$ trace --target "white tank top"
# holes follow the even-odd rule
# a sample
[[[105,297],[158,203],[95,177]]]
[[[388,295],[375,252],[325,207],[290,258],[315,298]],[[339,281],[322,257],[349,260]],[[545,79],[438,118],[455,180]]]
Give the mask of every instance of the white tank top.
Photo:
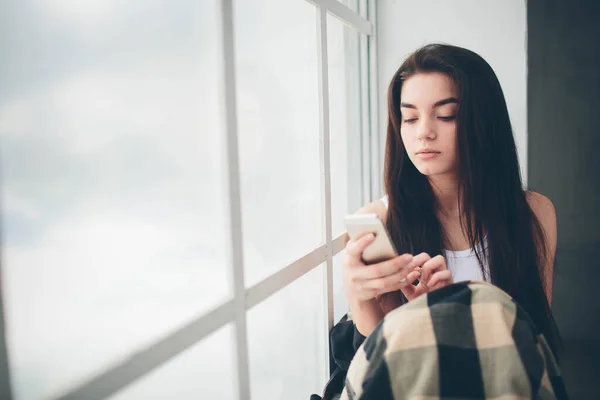
[[[484,279],[483,274],[478,262],[475,252],[471,249],[467,249],[465,250],[456,251],[450,250],[444,250],[444,256],[445,256],[448,269],[453,273],[453,282],[470,281],[468,280],[490,281],[489,276],[489,264],[488,260],[483,260],[484,267],[488,279]],[[381,200],[387,208],[388,206],[388,199],[385,195]],[[487,242],[484,238],[483,246],[487,247]],[[477,250],[480,251],[482,247],[478,247]]]

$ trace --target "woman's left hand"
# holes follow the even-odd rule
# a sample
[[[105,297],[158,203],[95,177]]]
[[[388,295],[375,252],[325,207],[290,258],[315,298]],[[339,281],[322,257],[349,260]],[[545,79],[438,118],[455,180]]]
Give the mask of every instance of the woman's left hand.
[[[421,253],[413,258],[413,265],[421,265],[421,276],[419,279],[419,283],[417,286],[409,285],[405,287],[401,290],[409,301],[427,292],[435,290],[453,283],[452,272],[447,267],[445,259],[443,256],[439,255],[432,258],[426,253]]]

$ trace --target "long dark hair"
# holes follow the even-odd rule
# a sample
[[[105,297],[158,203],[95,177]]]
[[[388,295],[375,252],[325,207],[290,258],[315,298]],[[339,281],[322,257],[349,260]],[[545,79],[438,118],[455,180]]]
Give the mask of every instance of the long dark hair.
[[[457,141],[459,165],[459,198],[463,229],[486,277],[514,298],[529,314],[537,327],[545,336],[556,356],[558,356],[559,336],[542,284],[545,278],[543,268],[549,256],[540,223],[529,206],[521,179],[516,147],[504,95],[495,73],[486,61],[474,52],[450,45],[432,44],[419,49],[409,56],[392,78],[388,93],[388,121],[385,163],[385,188],[390,203],[387,225],[398,252],[415,254],[426,252],[432,256],[443,253],[445,235],[436,213],[436,200],[429,180],[419,172],[409,159],[400,134],[402,117],[400,107],[400,98],[403,81],[418,73],[437,72],[445,74],[455,81],[458,90]],[[483,267],[483,262],[489,259],[489,276]],[[488,246],[478,246],[486,238]]]

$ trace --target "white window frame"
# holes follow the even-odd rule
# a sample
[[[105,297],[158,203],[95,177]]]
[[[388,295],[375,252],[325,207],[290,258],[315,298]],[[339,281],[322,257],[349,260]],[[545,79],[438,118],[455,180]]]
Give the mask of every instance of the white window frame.
[[[114,394],[196,344],[230,322],[235,324],[235,352],[237,360],[237,387],[238,399],[250,400],[247,323],[247,311],[284,288],[318,266],[325,263],[327,330],[322,333],[327,336],[333,324],[333,257],[343,249],[345,234],[332,238],[330,153],[327,28],[327,15],[334,16],[367,38],[359,40],[361,116],[360,140],[362,153],[360,182],[348,181],[353,193],[362,192],[362,203],[369,202],[381,194],[380,182],[381,178],[377,102],[377,77],[375,21],[376,0],[358,0],[359,12],[354,11],[337,0],[296,0],[310,2],[317,7],[318,57],[322,170],[324,195],[325,244],[249,288],[245,289],[242,238],[242,227],[236,103],[235,57],[233,11],[233,0],[221,0],[221,44],[223,60],[223,73],[221,80],[224,97],[223,106],[226,131],[224,136],[225,160],[229,222],[228,231],[230,276],[233,298],[217,307],[166,337],[140,350],[125,360],[111,367],[68,391],[59,399],[104,399]],[[0,290],[0,398],[12,399],[6,343],[2,294]],[[329,372],[329,356],[324,361]]]

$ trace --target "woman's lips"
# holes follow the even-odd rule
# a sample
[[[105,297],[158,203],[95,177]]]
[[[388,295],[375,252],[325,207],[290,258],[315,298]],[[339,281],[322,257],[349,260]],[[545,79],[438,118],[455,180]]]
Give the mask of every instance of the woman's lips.
[[[439,155],[441,153],[437,152],[429,151],[423,151],[425,152],[421,152],[417,153],[417,157],[418,157],[423,160],[429,160]]]

